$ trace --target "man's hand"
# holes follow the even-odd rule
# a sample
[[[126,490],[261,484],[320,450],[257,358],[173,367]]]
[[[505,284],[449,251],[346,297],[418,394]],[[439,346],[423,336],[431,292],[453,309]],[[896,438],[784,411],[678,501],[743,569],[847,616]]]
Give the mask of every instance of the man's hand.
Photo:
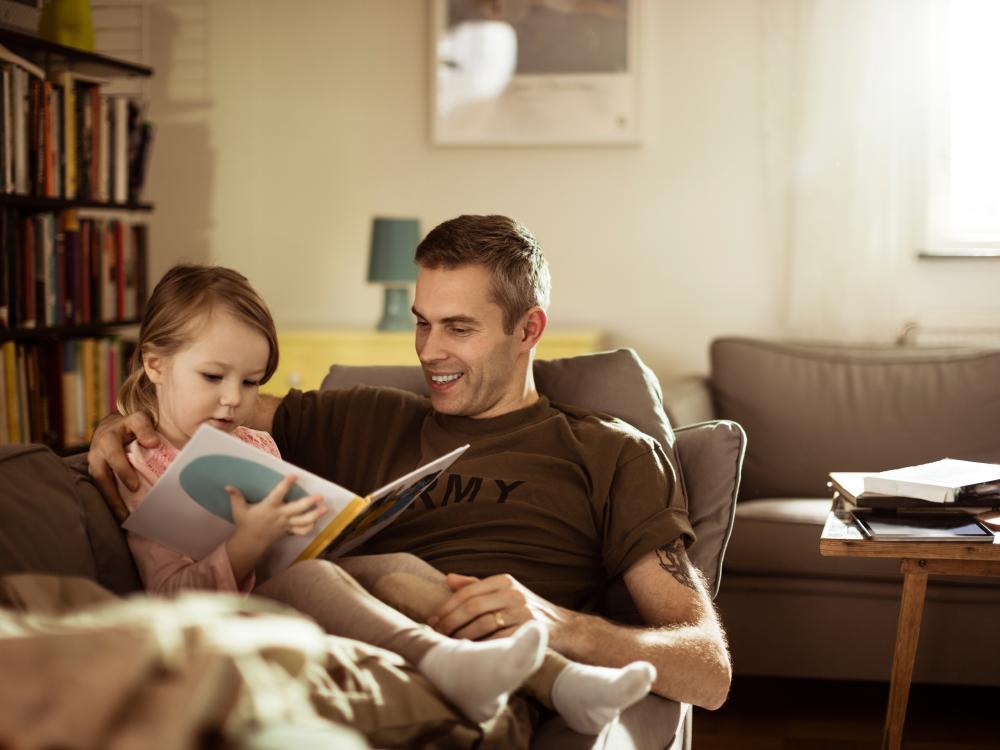
[[[476,640],[508,636],[530,619],[541,623],[549,632],[549,640],[558,642],[558,629],[574,617],[575,613],[555,605],[535,594],[509,575],[496,575],[484,579],[449,573],[446,581],[455,593],[431,614],[427,624],[444,634],[457,638]]]
[[[149,418],[143,413],[137,412],[125,417],[111,415],[102,420],[94,431],[88,455],[89,472],[106,502],[119,521],[124,521],[130,514],[119,494],[115,480],[116,475],[131,491],[139,488],[139,478],[125,454],[124,446],[134,438],[145,448],[156,448],[161,442]]]

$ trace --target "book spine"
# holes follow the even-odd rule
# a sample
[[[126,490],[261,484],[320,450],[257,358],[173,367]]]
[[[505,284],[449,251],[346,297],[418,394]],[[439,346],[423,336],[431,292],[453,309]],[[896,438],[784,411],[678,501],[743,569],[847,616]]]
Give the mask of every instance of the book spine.
[[[77,115],[76,88],[71,75],[67,72],[63,74],[61,85],[64,97],[63,108],[63,130],[65,186],[64,193],[66,198],[71,200],[77,198]]]
[[[27,73],[19,68],[14,68],[12,75],[13,84],[12,89],[13,149],[12,157],[14,177],[14,189],[17,194],[25,195],[29,193],[28,164],[29,160],[28,117],[28,90]]]
[[[13,193],[13,119],[12,114],[13,92],[12,72],[9,65],[5,64],[0,67],[0,107],[2,107],[2,124],[2,160],[0,160],[0,188],[5,193]]]
[[[2,344],[5,390],[4,396],[6,403],[6,408],[8,424],[8,436],[11,443],[21,442],[21,436],[19,418],[18,400],[16,344],[12,341],[7,341]]]
[[[126,316],[126,255],[124,237],[123,224],[119,219],[112,222],[114,251],[115,255],[115,315],[117,320],[124,320]]]
[[[114,137],[113,160],[113,200],[118,203],[127,203],[129,188],[128,181],[128,100],[124,97],[118,96],[113,99],[113,133]]]

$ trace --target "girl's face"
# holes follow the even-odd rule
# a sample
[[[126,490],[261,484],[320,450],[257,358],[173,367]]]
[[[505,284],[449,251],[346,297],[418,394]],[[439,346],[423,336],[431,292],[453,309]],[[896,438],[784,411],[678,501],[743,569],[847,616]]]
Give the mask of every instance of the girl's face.
[[[158,430],[178,448],[183,447],[201,424],[209,424],[226,432],[232,432],[253,414],[259,383],[265,372],[270,350],[265,336],[225,311],[217,309],[192,320],[193,335],[187,345],[172,355],[162,356],[152,352],[144,356],[143,363],[147,375],[156,388],[159,417]]]

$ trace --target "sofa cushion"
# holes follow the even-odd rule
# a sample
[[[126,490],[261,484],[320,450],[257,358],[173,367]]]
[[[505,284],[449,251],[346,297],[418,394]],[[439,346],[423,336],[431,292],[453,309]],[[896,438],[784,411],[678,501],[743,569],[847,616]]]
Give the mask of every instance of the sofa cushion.
[[[52,451],[41,445],[9,445],[0,447],[0,503],[0,573],[35,572],[78,576],[96,581],[97,570],[88,539],[83,512],[73,475]]]
[[[710,349],[712,389],[719,417],[739,422],[747,432],[750,448],[744,468],[741,500],[774,497],[829,497],[826,481],[829,471],[877,471],[949,457],[1000,463],[1000,443],[995,432],[1000,420],[1000,351],[781,343],[728,337],[713,342]]]
[[[822,556],[819,551],[819,541],[832,501],[825,499],[771,498],[740,502],[736,510],[736,519],[725,562],[725,573],[760,576],[774,576],[788,579],[818,578],[843,580],[896,581],[900,579],[898,558],[868,558],[837,556]],[[1000,590],[1000,579],[984,577],[934,576],[934,582],[950,587],[969,585],[986,589]]]
[[[721,420],[686,426],[676,429],[676,448],[682,468],[689,501],[690,520],[697,533],[697,540],[688,551],[691,560],[705,575],[712,595],[717,594],[721,576],[723,559],[732,528],[746,444],[746,436],[740,425],[730,421]]]
[[[898,578],[899,561],[891,558],[824,557],[819,554],[819,539],[831,506],[830,499],[771,498],[740,502],[736,511],[736,519],[725,562],[726,574],[732,573],[786,577],[856,578],[886,580]]]
[[[627,422],[659,442],[669,457],[673,459],[674,434],[663,407],[662,394],[657,378],[632,349],[610,351],[550,360],[537,360],[534,364],[534,373],[537,389],[551,400],[609,414]],[[322,382],[321,390],[344,388],[359,384],[393,387],[424,395],[428,394],[421,368],[417,366],[347,366],[334,364]]]
[[[84,512],[84,520],[92,554],[96,565],[97,582],[114,593],[124,594],[143,589],[139,574],[126,542],[126,535],[89,475],[86,452],[62,459],[72,472],[78,497]]]
[[[97,582],[116,593],[126,593],[141,589],[141,583],[121,530],[87,473],[85,453],[62,460],[46,447],[39,445],[12,445],[0,447],[0,485],[6,489],[0,495],[0,573],[29,572],[80,576]]]

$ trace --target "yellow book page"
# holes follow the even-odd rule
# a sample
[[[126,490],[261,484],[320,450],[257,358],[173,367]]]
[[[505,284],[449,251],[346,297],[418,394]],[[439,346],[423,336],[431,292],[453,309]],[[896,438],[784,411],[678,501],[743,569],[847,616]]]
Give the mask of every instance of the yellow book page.
[[[358,515],[364,510],[368,503],[368,498],[355,497],[313,540],[296,558],[296,562],[317,557],[330,543]]]

